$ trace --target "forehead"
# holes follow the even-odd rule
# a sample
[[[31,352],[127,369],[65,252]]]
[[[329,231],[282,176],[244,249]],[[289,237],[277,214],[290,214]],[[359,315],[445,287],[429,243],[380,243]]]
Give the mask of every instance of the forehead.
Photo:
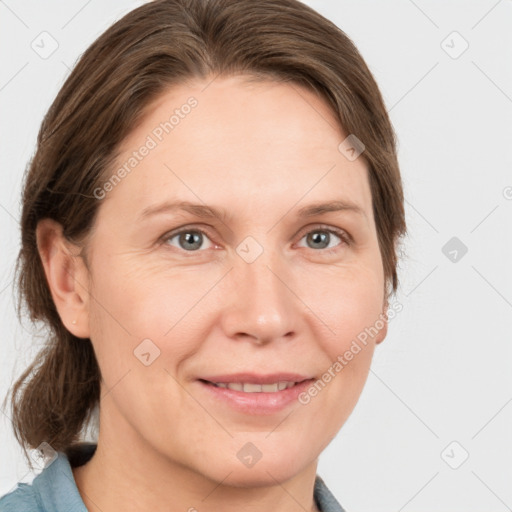
[[[113,173],[122,166],[129,172],[108,196],[109,202],[122,202],[138,213],[154,204],[170,200],[178,200],[209,204],[222,204],[228,209],[249,208],[286,209],[297,202],[299,206],[321,200],[351,200],[371,216],[371,197],[366,163],[362,157],[350,162],[338,148],[347,135],[325,101],[314,93],[296,84],[266,81],[248,81],[246,77],[219,77],[214,79],[192,82],[172,87],[150,104],[142,121],[123,142]]]

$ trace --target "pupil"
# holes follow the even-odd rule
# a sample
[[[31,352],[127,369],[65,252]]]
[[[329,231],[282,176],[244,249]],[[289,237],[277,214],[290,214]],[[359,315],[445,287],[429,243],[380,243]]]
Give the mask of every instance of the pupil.
[[[328,234],[324,232],[316,232],[311,236],[312,238],[314,243],[320,243],[324,242],[322,248],[325,248],[328,244],[327,237],[328,239]]]
[[[195,247],[192,248],[194,249],[198,249],[201,245],[201,234],[197,232],[189,232],[182,235],[182,241],[187,242],[185,243],[194,245],[195,242]]]

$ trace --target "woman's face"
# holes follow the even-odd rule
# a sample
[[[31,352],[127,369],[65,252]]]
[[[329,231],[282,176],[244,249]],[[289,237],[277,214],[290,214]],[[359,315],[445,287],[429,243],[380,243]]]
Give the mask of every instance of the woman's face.
[[[250,84],[232,76],[175,87],[155,102],[142,122],[124,142],[110,184],[96,192],[101,203],[89,246],[90,284],[86,319],[103,378],[99,437],[108,442],[176,464],[197,474],[243,486],[280,482],[310,467],[351,414],[368,374],[375,344],[383,339],[384,280],[365,162],[337,148],[349,134],[343,134],[325,102],[300,86],[266,82]],[[313,205],[340,202],[360,208],[329,211],[302,213]],[[366,327],[381,326],[379,334],[361,342]],[[126,163],[125,173],[117,171]]]

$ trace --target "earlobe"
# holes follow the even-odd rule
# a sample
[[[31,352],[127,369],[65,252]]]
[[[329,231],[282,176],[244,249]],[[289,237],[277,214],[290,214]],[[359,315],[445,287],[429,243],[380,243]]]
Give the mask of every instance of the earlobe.
[[[383,308],[383,310],[379,317],[380,322],[384,324],[380,330],[379,328],[379,331],[378,335],[376,339],[376,344],[380,344],[384,340],[387,335],[388,323],[388,317],[387,313],[388,307],[387,301]]]
[[[379,344],[383,342],[387,334],[387,327],[388,325],[387,320],[386,318],[384,327],[380,330],[378,336],[376,340],[376,344]]]
[[[71,333],[80,338],[89,338],[89,298],[87,274],[87,270],[82,259],[78,254],[80,249],[64,238],[61,225],[52,219],[42,219],[37,226],[36,232],[37,246],[44,269],[48,285],[54,302],[62,322]]]

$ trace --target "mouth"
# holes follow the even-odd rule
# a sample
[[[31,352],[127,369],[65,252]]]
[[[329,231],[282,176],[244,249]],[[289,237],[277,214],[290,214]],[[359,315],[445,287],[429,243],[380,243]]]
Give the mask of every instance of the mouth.
[[[266,375],[244,374],[213,376],[196,380],[209,398],[213,400],[215,406],[223,407],[227,404],[229,408],[250,415],[267,415],[279,412],[297,402],[298,397],[315,379],[305,375],[289,374],[278,374]]]
[[[220,388],[247,393],[274,393],[292,388],[299,383],[295,381],[280,381],[268,384],[260,384],[249,382],[218,382],[202,381],[204,382]]]

